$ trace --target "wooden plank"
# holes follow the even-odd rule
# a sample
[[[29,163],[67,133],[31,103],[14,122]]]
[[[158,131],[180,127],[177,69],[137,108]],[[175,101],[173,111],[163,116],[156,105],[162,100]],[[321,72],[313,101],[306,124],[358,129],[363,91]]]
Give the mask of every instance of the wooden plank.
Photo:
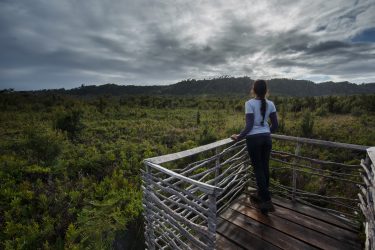
[[[246,249],[236,244],[220,234],[216,234],[216,249],[221,250],[229,250],[227,249],[234,250],[241,250]]]
[[[227,220],[240,227],[270,243],[282,249],[288,249],[292,250],[303,249],[317,249],[317,248],[299,240],[292,237],[269,226],[252,219],[243,214],[239,212],[229,208],[228,210],[223,213],[220,217]]]
[[[358,234],[348,230],[344,229],[314,218],[305,215],[283,207],[279,206],[275,204],[275,212],[272,212],[272,215],[280,217],[288,220],[305,227],[319,232],[336,239],[350,244],[357,245],[360,247],[360,243],[358,241]],[[244,195],[241,195],[238,200],[238,202],[252,208],[256,208],[256,205],[252,204],[248,196]]]
[[[260,249],[281,250],[277,247],[249,232],[227,220],[222,218],[218,218],[217,235],[221,235],[229,239],[234,242],[238,245],[240,245],[242,249]],[[225,248],[228,249],[233,249],[231,248]]]
[[[357,234],[359,230],[359,226],[356,226],[348,222],[346,222],[343,218],[342,220],[327,213],[318,209],[296,202],[281,197],[277,197],[273,196],[272,199],[273,203],[279,206],[293,210],[310,217],[316,218],[317,219],[351,231]],[[244,193],[249,194],[253,193],[254,189],[250,188],[250,189],[244,191]]]
[[[267,225],[275,229],[285,233],[297,239],[322,249],[358,249],[358,245],[354,245],[335,239],[316,231],[310,229],[285,219],[276,216],[271,213],[268,216],[263,214],[258,211],[243,204],[238,203],[231,205],[231,208],[237,211],[250,218]]]
[[[350,224],[344,220],[340,220],[339,218],[332,216],[329,214],[312,207],[307,206],[297,202],[290,201],[280,197],[273,197],[272,199],[273,203],[278,205],[298,212],[303,214],[320,220],[331,224],[351,231],[357,234],[359,226],[355,226],[351,224]]]

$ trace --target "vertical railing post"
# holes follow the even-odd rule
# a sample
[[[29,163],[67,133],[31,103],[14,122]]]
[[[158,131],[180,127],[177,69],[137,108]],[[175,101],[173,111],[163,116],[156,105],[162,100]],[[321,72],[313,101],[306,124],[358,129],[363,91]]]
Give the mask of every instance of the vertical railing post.
[[[220,174],[220,161],[219,148],[218,146],[215,150],[216,159],[215,164],[215,177],[214,184],[217,188],[218,180],[217,178]]]
[[[295,200],[296,196],[297,177],[297,175],[296,166],[293,164],[292,182],[292,200]],[[299,156],[300,154],[301,147],[301,143],[299,142],[297,142],[295,150],[295,156]],[[293,163],[297,163],[297,160],[295,159],[294,158]]]
[[[366,250],[371,250],[373,245],[373,237],[372,232],[373,228],[371,221],[366,220],[368,219],[367,216],[369,216],[369,214],[367,214],[366,218],[365,227],[365,232],[366,236],[365,247]],[[370,176],[367,176],[370,182],[371,180],[371,160],[368,154],[366,154],[366,157],[364,163],[367,168],[368,165],[368,171],[370,172]],[[366,189],[367,193],[365,197],[367,204],[367,206],[371,205],[371,191],[370,186],[366,186]],[[370,185],[372,184],[370,183],[369,183]],[[369,209],[369,207],[366,208]]]
[[[153,191],[152,184],[150,178],[151,180],[152,171],[151,173],[151,168],[146,162],[144,163],[145,167],[144,180],[145,184],[143,198],[144,209],[145,227],[145,233],[144,231],[146,243],[148,249],[153,250],[155,249],[155,236],[153,228],[153,219],[151,213],[152,211],[150,206],[152,205],[148,199],[147,201],[147,196],[151,194]]]
[[[375,147],[367,148],[367,152],[364,164],[368,171],[367,179],[368,181],[368,186],[366,185],[367,196],[365,197],[366,199],[367,206],[364,207],[366,213],[365,214],[366,219],[365,226],[366,240],[365,245],[365,249],[375,249],[375,220],[374,216],[375,208],[374,192],[375,192],[374,188],[375,182],[375,174],[373,170],[375,163]]]
[[[216,245],[216,237],[217,215],[216,217],[217,209],[216,202],[217,198],[217,194],[214,192],[213,194],[209,194],[208,198],[209,202],[208,224],[209,239],[208,246],[209,248],[207,249],[215,249]]]

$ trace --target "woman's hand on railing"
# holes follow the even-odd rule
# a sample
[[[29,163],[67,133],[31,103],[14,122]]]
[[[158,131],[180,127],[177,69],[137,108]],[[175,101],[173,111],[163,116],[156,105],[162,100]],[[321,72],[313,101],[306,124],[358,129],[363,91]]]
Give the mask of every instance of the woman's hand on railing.
[[[233,136],[232,134],[230,138],[235,141],[239,140],[238,139],[239,134],[238,136],[238,134],[233,134]]]

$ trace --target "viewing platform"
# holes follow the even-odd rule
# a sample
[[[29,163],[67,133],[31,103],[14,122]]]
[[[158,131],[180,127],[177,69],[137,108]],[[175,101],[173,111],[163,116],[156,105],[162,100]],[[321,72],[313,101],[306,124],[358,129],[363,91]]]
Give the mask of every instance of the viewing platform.
[[[216,249],[362,249],[361,244],[358,237],[359,229],[356,225],[353,225],[312,207],[278,197],[274,197],[273,201],[275,208],[275,212],[268,213],[268,216],[264,215],[257,209],[257,205],[252,203],[247,192],[244,192],[239,198],[232,203],[226,211],[219,215],[218,218],[216,241]]]
[[[255,191],[256,184],[246,146],[245,141],[233,142],[230,138],[177,153],[165,155],[144,160],[145,168],[143,172],[143,200],[145,223],[145,238],[148,249],[364,249],[374,249],[374,214],[375,186],[374,176],[375,148],[366,146],[280,135],[272,135],[273,141],[270,164],[270,188],[275,211],[266,215],[262,214],[255,203],[250,200],[250,193]]]

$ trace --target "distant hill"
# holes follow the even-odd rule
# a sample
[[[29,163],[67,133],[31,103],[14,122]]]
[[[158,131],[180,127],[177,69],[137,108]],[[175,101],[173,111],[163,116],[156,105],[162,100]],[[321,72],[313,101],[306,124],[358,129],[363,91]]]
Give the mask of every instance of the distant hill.
[[[89,86],[83,86],[68,90],[51,90],[54,91],[63,92],[67,94],[82,96],[111,95],[115,96],[128,95],[178,95],[182,96],[197,95],[248,95],[252,81],[249,77],[221,77],[216,79],[202,80],[188,79],[175,84],[160,86],[161,85],[146,86],[124,85],[107,84],[97,86],[93,85]],[[343,95],[364,94],[375,93],[375,83],[361,84],[355,84],[347,82],[326,82],[317,84],[311,81],[304,80],[282,79],[272,79],[268,81],[271,95],[296,96],[314,96],[337,95]]]

